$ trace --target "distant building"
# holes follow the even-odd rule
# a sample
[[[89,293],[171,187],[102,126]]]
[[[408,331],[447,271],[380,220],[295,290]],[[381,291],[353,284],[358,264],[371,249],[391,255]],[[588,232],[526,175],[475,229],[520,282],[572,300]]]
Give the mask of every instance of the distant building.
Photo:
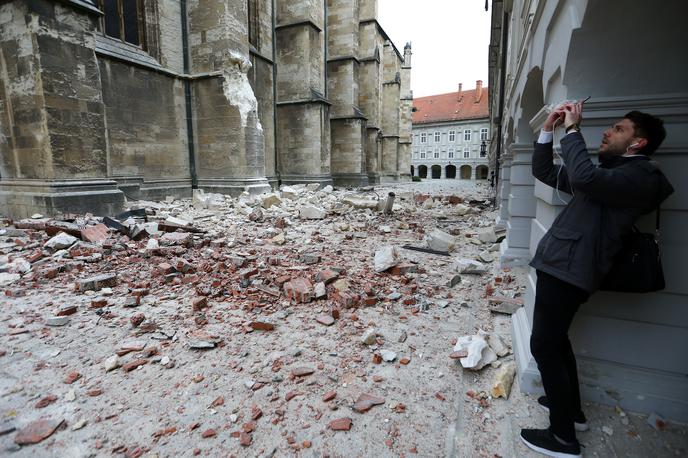
[[[446,178],[450,179],[483,180],[488,178],[488,159],[487,154],[489,139],[489,123],[488,89],[482,86],[482,81],[478,80],[475,89],[463,91],[460,83],[457,92],[416,98],[413,102],[412,149],[411,174],[423,178]]]

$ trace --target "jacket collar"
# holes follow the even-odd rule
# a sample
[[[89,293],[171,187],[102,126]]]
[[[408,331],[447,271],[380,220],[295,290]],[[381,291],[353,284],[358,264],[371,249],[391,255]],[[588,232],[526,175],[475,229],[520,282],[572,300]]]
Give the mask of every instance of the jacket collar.
[[[623,156],[621,155],[607,155],[599,154],[599,167],[607,169],[610,168],[614,168],[633,160],[649,160],[649,157],[644,155]]]

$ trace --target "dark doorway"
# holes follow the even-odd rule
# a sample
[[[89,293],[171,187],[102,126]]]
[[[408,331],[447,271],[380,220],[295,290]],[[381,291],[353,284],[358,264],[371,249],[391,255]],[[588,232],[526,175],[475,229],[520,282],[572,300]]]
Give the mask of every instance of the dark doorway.
[[[453,165],[449,165],[445,167],[445,174],[447,179],[455,179],[456,177],[456,167]]]

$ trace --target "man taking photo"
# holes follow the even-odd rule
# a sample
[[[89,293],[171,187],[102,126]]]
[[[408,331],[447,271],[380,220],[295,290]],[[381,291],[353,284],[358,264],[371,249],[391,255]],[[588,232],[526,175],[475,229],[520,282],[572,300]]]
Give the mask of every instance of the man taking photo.
[[[674,190],[664,175],[649,159],[666,137],[663,121],[651,115],[637,111],[630,112],[604,132],[599,151],[599,166],[593,165],[580,129],[583,102],[562,104],[550,113],[534,146],[532,165],[533,175],[542,182],[558,190],[571,194],[572,198],[543,237],[530,264],[538,272],[530,347],[541,375],[545,396],[538,399],[538,403],[549,412],[550,425],[548,429],[522,429],[521,438],[528,447],[546,455],[559,458],[580,457],[580,447],[574,432],[588,429],[582,410],[575,357],[568,336],[569,327],[579,307],[598,289],[603,278],[612,266],[614,255],[622,248],[622,237],[630,232],[637,218],[656,209]],[[563,165],[553,164],[553,130],[563,125],[566,132],[561,141]]]

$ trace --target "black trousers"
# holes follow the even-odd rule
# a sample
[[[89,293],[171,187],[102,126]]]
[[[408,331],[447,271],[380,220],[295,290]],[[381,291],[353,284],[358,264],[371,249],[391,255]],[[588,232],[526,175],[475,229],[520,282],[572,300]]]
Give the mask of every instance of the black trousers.
[[[587,301],[590,294],[586,291],[543,272],[537,271],[536,295],[531,338],[530,342],[531,352],[537,363],[541,376],[544,389],[550,405],[550,425],[552,432],[562,439],[569,442],[575,440],[574,417],[581,409],[581,404],[576,362],[568,336],[568,331],[574,316],[581,304]]]

